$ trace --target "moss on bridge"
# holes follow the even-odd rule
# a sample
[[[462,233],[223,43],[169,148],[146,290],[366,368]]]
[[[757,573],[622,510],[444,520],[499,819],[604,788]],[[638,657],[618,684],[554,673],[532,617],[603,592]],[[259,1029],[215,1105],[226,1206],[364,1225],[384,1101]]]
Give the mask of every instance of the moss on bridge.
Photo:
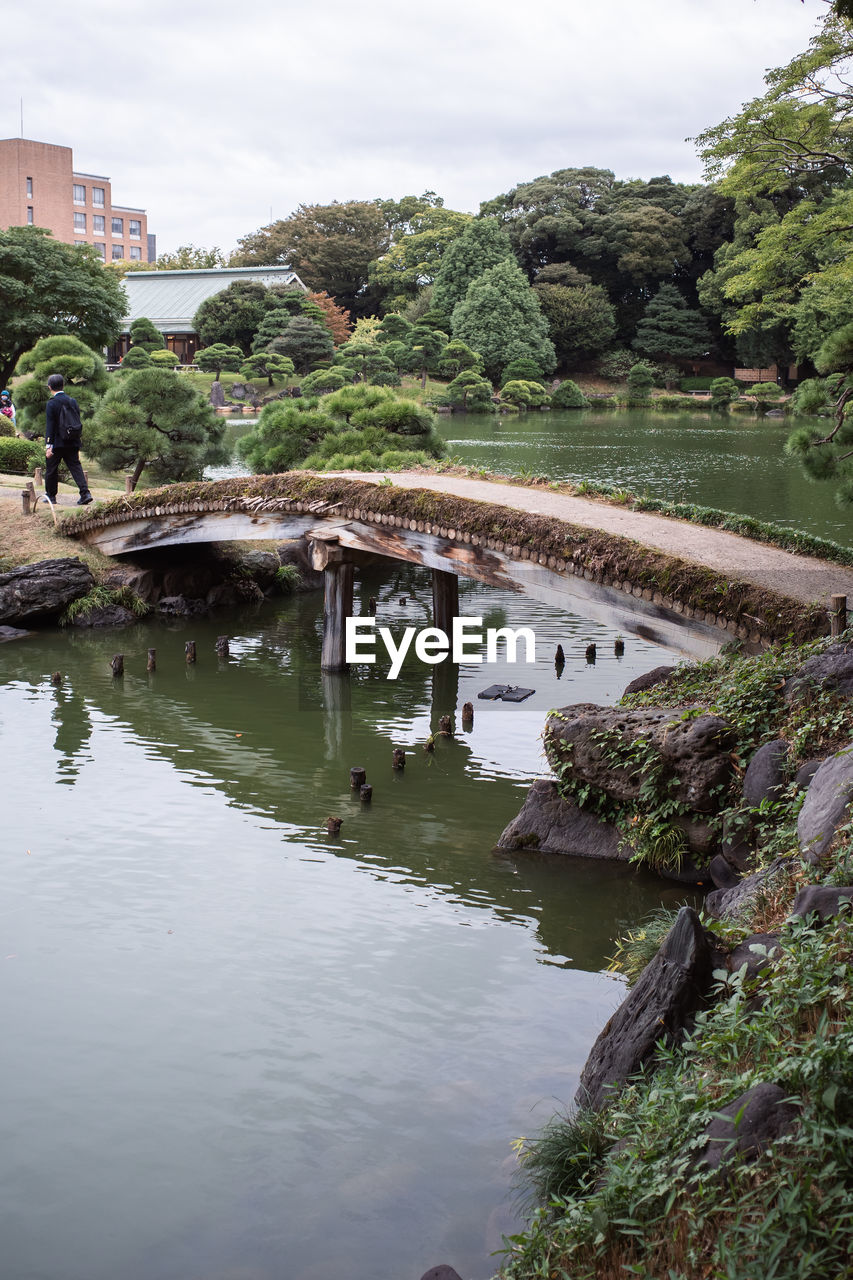
[[[692,618],[714,625],[754,644],[787,639],[801,642],[826,633],[829,627],[826,609],[816,604],[807,605],[754,583],[728,579],[702,565],[677,558],[624,537],[507,507],[429,491],[334,477],[287,473],[275,476],[238,477],[214,482],[190,482],[122,496],[65,517],[60,525],[62,534],[75,539],[102,527],[155,516],[219,510],[266,512],[293,510],[315,511],[319,519],[331,515],[406,528],[415,526],[441,536],[478,545],[623,590]]]

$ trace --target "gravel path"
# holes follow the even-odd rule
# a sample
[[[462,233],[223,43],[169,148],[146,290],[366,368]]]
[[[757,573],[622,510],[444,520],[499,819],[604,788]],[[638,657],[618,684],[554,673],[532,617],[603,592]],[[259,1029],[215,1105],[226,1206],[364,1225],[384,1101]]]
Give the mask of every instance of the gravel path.
[[[803,602],[827,602],[832,593],[844,593],[853,599],[853,569],[751,540],[735,534],[650,513],[639,512],[598,501],[537,488],[455,476],[400,472],[389,475],[396,487],[425,489],[505,506],[620,535],[688,561],[704,565],[727,578],[751,582]],[[351,479],[377,482],[377,473],[337,473]]]

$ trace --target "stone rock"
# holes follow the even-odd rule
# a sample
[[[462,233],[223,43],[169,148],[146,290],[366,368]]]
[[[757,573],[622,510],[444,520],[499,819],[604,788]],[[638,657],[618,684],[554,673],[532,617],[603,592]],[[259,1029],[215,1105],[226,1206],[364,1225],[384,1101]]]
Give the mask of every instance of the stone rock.
[[[87,565],[78,558],[61,559],[57,558],[17,567],[6,573],[0,575],[0,624],[13,624],[52,621],[73,601],[87,594],[94,586],[94,578]]]
[[[636,678],[628,684],[623,692],[623,697],[634,693],[643,692],[653,687],[666,683],[676,670],[676,666],[661,665]]]
[[[31,636],[35,634],[33,631],[7,626],[0,626],[0,643],[17,640]]]
[[[215,380],[211,386],[209,396],[209,401],[212,406],[216,408],[220,408],[225,406],[226,402],[224,390],[219,380]]]
[[[157,599],[160,594],[159,584],[156,575],[149,569],[130,564],[118,564],[109,569],[103,576],[101,580],[104,585],[111,589],[128,588],[133,591],[145,602],[150,603]]]
[[[799,891],[792,907],[791,916],[805,918],[815,913],[822,924],[840,914],[846,903],[853,910],[853,887],[809,885]]]
[[[789,752],[789,744],[782,738],[762,745],[754,754],[746,770],[743,781],[743,793],[746,803],[753,808],[757,808],[763,800],[773,801],[779,799],[784,789],[785,767]]]
[[[234,582],[225,582],[211,587],[207,593],[205,599],[208,608],[215,608],[235,605],[241,602],[242,598]]]
[[[600,1110],[626,1080],[651,1061],[657,1043],[663,1039],[670,1045],[678,1039],[696,1011],[702,1006],[711,984],[716,954],[694,910],[684,905],[657,954],[645,968],[634,986],[598,1036],[583,1070],[575,1100],[579,1106]]]
[[[241,383],[234,381],[231,386],[231,395],[234,400],[241,401],[246,398],[247,391],[246,384]]]
[[[786,683],[784,698],[787,703],[807,697],[815,689],[832,691],[848,696],[853,695],[853,643],[838,643],[829,646],[825,651],[806,661]]]
[[[735,870],[745,873],[751,869],[754,857],[754,850],[751,842],[752,824],[750,817],[742,811],[734,810],[725,814],[723,820],[720,852]]]
[[[71,622],[72,627],[85,628],[122,627],[130,625],[138,621],[137,617],[129,610],[119,604],[114,604],[89,610],[86,614],[77,617]]]
[[[735,920],[753,912],[760,896],[765,892],[772,891],[775,885],[786,874],[791,864],[791,857],[779,857],[770,866],[743,879],[734,888],[714,890],[706,896],[704,909],[714,917]]]
[[[815,773],[823,762],[823,759],[812,759],[803,763],[797,771],[794,777],[794,782],[798,789],[803,790],[807,790]]]
[[[622,803],[636,801],[647,774],[632,762],[622,762],[640,738],[646,741],[660,762],[662,786],[673,781],[666,794],[698,813],[714,813],[720,792],[732,771],[733,730],[725,720],[708,712],[684,717],[685,708],[606,708],[587,703],[561,708],[549,716],[545,730],[545,748],[553,768],[569,763],[575,779],[590,783]]]
[[[745,967],[745,978],[751,981],[772,966],[780,951],[777,934],[758,933],[746,938],[735,947],[727,959],[727,966],[731,973],[736,973]]]
[[[814,774],[798,817],[798,837],[801,851],[808,862],[816,865],[829,848],[836,831],[853,815],[853,743],[823,762]]]
[[[281,566],[291,565],[297,569],[301,579],[295,590],[302,591],[322,589],[324,584],[324,576],[322,571],[318,571],[313,568],[309,546],[306,538],[300,538],[280,544],[276,549],[276,553]]]
[[[708,872],[713,883],[717,889],[726,889],[733,888],[742,879],[741,875],[728,861],[721,853],[715,856],[709,864]]]
[[[207,613],[208,609],[206,601],[202,599],[190,599],[179,595],[161,597],[156,606],[156,612],[170,616],[194,616]]]
[[[617,828],[561,797],[553,780],[539,779],[532,784],[521,811],[502,833],[497,842],[498,847],[513,850],[527,849],[590,858],[628,859],[633,851],[627,847],[620,851],[621,836]]]
[[[454,1268],[446,1264],[441,1264],[425,1272],[420,1280],[462,1280]]]
[[[738,1157],[753,1161],[776,1139],[791,1130],[799,1115],[798,1108],[785,1100],[786,1094],[777,1084],[763,1082],[756,1085],[725,1106],[706,1128],[705,1135],[707,1144],[697,1157],[697,1165],[702,1169],[718,1170]]]
[[[269,551],[250,550],[242,553],[239,560],[240,567],[255,581],[262,591],[266,593],[273,586],[277,572],[280,567],[279,557],[273,552]]]

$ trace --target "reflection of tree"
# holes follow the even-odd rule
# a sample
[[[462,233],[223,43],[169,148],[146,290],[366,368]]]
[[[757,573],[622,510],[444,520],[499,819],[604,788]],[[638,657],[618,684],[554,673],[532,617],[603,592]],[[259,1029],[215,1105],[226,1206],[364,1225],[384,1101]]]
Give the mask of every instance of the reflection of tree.
[[[92,725],[84,697],[59,686],[55,691],[55,704],[52,720],[58,725],[53,747],[60,757],[57,767],[57,774],[62,783],[73,786],[80,771],[83,753],[89,745],[92,732]]]

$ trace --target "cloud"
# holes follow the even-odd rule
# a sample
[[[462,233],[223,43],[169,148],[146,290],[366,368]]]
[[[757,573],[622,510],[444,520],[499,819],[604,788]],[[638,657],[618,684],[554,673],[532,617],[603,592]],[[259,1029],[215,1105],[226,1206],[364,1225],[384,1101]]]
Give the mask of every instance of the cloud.
[[[826,10],[821,0],[598,0],[538,0],[537,5],[496,7],[490,0],[437,0],[416,8],[384,0],[327,0],[308,9],[303,0],[187,3],[178,9],[162,0],[129,11],[98,0],[78,0],[71,10],[58,0],[43,0],[36,10],[16,6],[3,25],[7,59],[0,91],[0,134],[19,133],[19,99],[23,97],[25,136],[72,146],[77,168],[110,176],[116,201],[146,208],[161,251],[188,242],[232,248],[239,237],[304,203],[438,190],[449,206],[469,210],[517,183],[565,166],[595,165],[631,178],[669,172],[675,180],[699,181],[700,169],[688,137],[725,117],[762,90],[762,73],[804,48]]]

